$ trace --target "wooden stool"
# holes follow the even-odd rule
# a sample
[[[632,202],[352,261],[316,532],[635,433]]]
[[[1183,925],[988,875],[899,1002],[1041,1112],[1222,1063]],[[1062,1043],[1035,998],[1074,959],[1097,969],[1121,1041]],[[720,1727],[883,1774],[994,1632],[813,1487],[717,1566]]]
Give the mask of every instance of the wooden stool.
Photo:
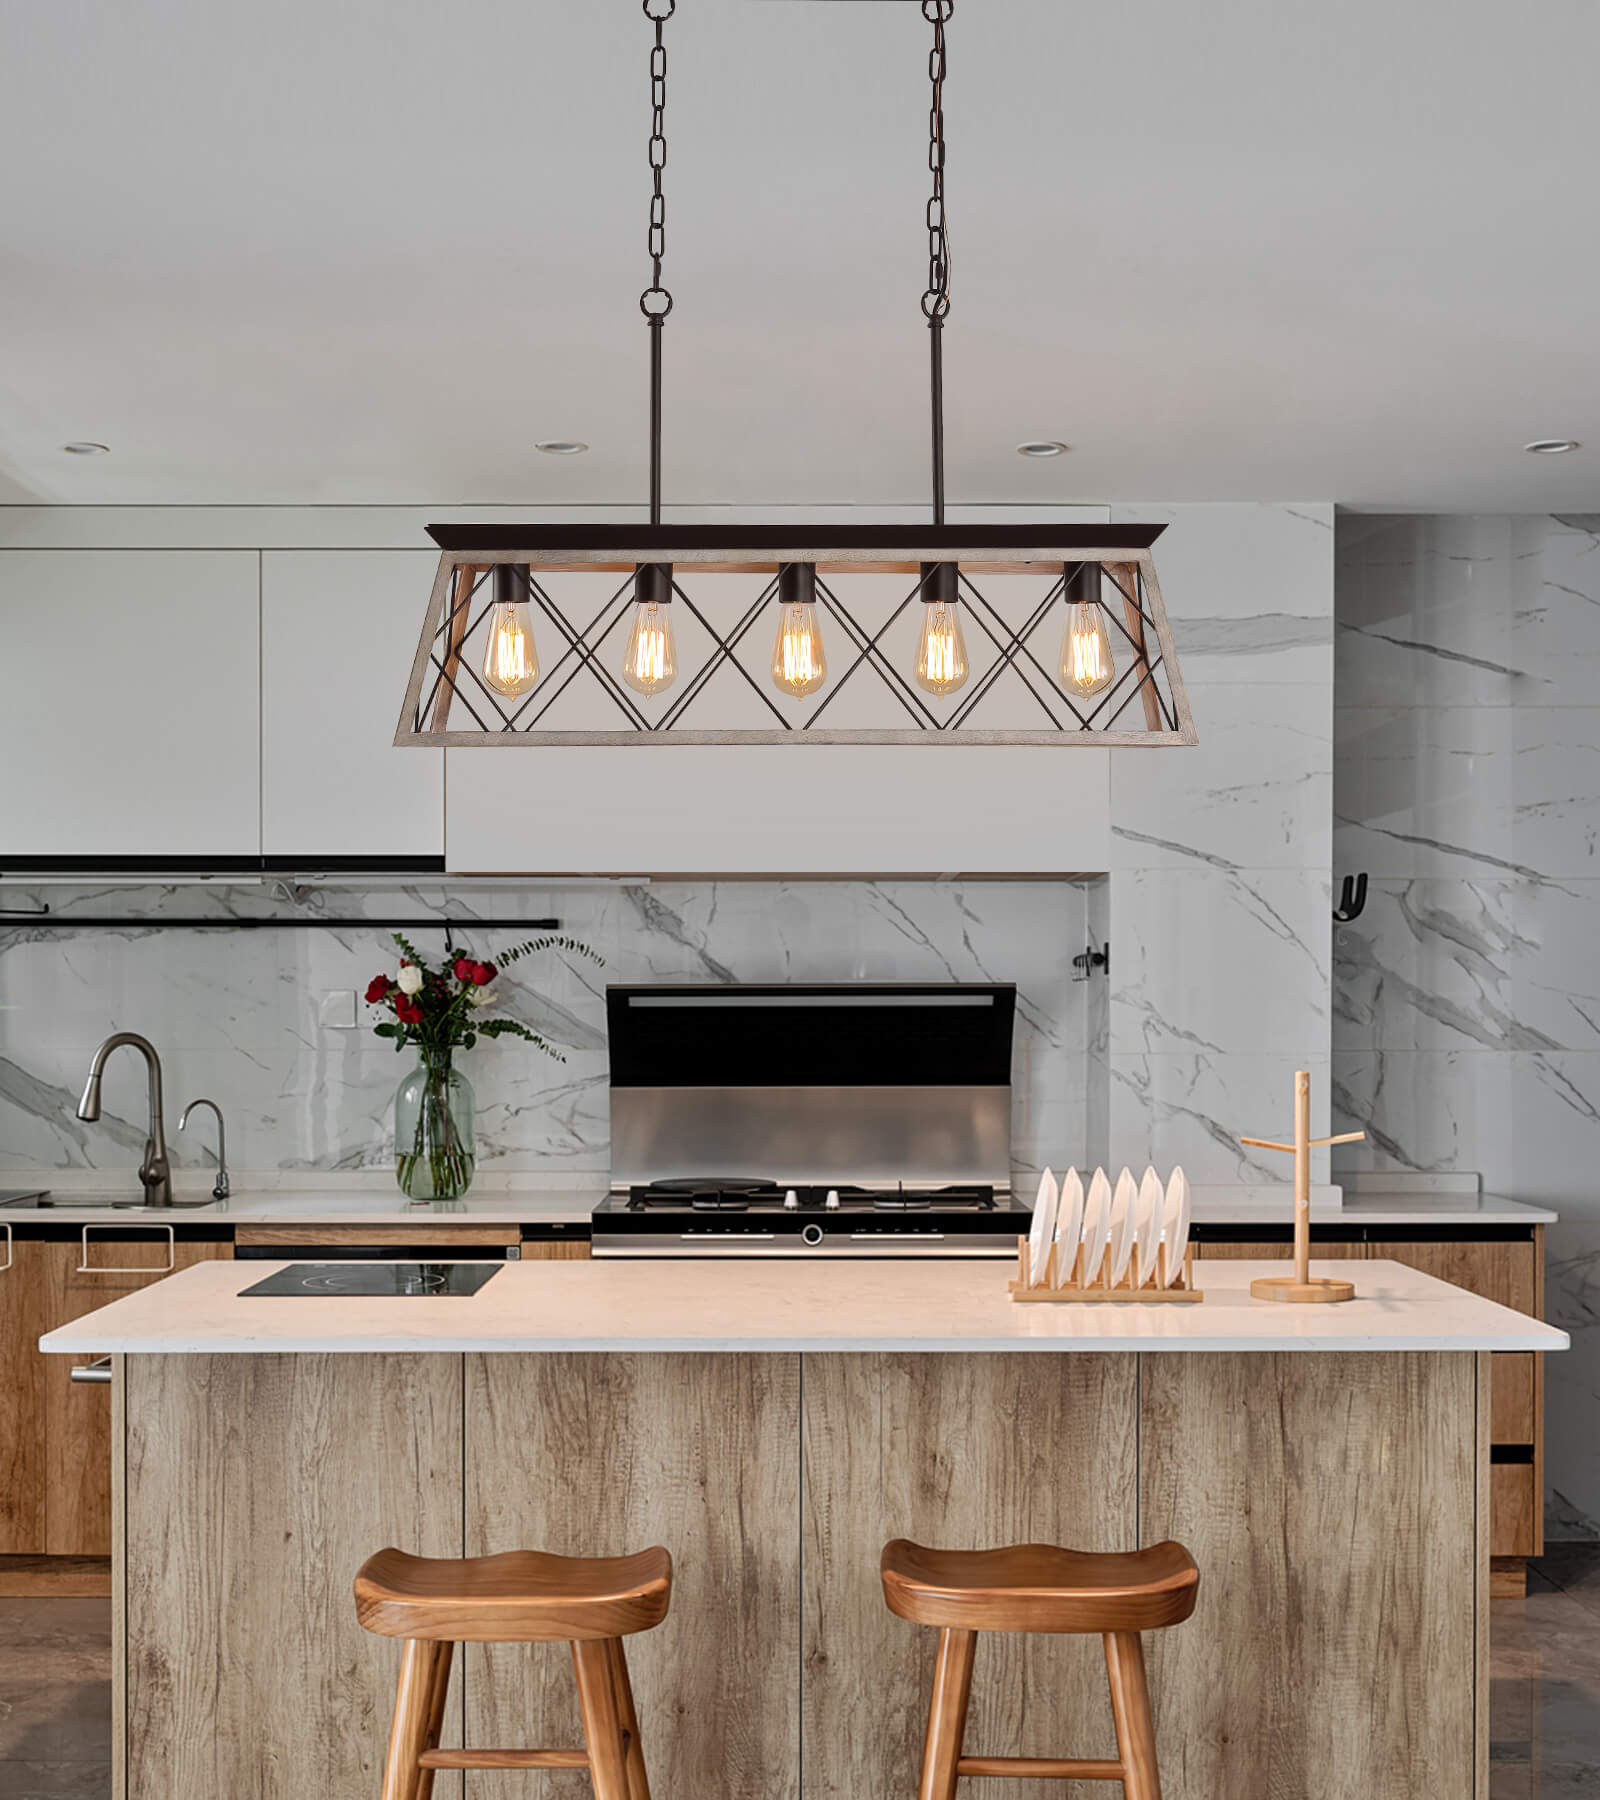
[[[579,1559],[522,1550],[468,1559],[422,1559],[389,1547],[366,1561],[354,1582],[358,1620],[368,1631],[405,1640],[381,1800],[430,1800],[436,1769],[589,1769],[596,1800],[649,1800],[649,1790],[622,1637],[657,1626],[669,1610],[672,1568],[669,1552],[658,1546],[628,1557]],[[571,1642],[587,1749],[442,1750],[438,1748],[454,1647],[461,1643],[556,1642]]]
[[[918,1800],[953,1800],[959,1776],[1121,1781],[1127,1800],[1160,1800],[1160,1786],[1140,1632],[1180,1623],[1194,1611],[1199,1577],[1194,1561],[1179,1543],[1168,1541],[1132,1554],[1091,1554],[1036,1544],[981,1551],[942,1551],[897,1539],[886,1546],[880,1564],[888,1608],[909,1621],[941,1628]],[[1112,1761],[962,1755],[977,1632],[1101,1633],[1104,1643],[1120,1760]]]

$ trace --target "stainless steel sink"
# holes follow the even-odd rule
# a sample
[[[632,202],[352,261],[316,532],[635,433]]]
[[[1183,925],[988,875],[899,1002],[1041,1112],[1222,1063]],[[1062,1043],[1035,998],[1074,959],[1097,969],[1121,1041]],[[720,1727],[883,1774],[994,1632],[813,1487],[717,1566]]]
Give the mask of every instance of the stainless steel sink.
[[[102,1193],[89,1193],[54,1195],[48,1190],[0,1191],[0,1208],[87,1209],[153,1210],[139,1197],[124,1197]]]

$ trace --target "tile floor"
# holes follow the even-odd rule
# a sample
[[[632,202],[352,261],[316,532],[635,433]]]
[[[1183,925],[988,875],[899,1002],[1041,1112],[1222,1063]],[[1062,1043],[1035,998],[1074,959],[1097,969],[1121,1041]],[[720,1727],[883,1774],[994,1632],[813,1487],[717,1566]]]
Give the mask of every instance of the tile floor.
[[[1491,1800],[1555,1800],[1559,1797],[1600,1796],[1600,1545],[1556,1546],[1533,1570],[1527,1598],[1492,1603]],[[0,1795],[6,1800],[109,1800],[110,1602],[96,1599],[0,1599]]]

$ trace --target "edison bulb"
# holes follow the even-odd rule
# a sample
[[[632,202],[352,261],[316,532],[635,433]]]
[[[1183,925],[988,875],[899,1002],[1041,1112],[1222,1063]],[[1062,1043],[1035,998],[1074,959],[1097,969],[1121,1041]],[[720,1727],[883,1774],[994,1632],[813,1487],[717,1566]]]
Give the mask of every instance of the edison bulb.
[[[1078,695],[1088,697],[1110,685],[1115,672],[1103,611],[1099,605],[1085,600],[1069,604],[1066,629],[1062,641],[1059,670],[1063,684]]]
[[[969,671],[958,605],[955,600],[924,602],[924,618],[914,673],[919,686],[937,696],[944,696],[960,688],[967,679]]]
[[[772,678],[778,688],[798,698],[817,690],[826,679],[827,667],[820,629],[813,604],[782,605],[772,661]]]
[[[675,649],[673,639],[670,604],[652,600],[636,603],[634,622],[627,642],[622,669],[623,680],[637,692],[650,697],[670,686],[676,675]]]
[[[527,601],[500,597],[493,603],[488,624],[488,639],[482,670],[483,680],[488,687],[505,698],[514,699],[529,691],[537,682],[540,671]]]

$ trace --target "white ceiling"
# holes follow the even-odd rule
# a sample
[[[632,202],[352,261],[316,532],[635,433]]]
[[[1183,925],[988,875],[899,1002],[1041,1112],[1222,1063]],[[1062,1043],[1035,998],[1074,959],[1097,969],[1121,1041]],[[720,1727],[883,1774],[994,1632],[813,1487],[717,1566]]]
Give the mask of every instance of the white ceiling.
[[[955,303],[946,342],[952,502],[1300,497],[1412,509],[1600,509],[1600,238],[1595,223],[1594,72],[1600,64],[1600,9],[1590,0],[1217,0],[957,1],[947,97]],[[646,28],[637,0],[60,0],[4,7],[0,41],[0,499],[88,502],[625,502],[644,498]],[[923,288],[927,29],[908,0],[682,0],[669,30],[668,502],[917,502],[927,489]],[[1068,439],[1072,456],[1029,464],[1012,447],[1032,436]],[[1577,436],[1590,448],[1565,459],[1524,455],[1532,436]],[[537,455],[534,439],[573,436],[594,446],[577,460]],[[71,459],[58,446],[84,437],[112,444],[112,457]]]

